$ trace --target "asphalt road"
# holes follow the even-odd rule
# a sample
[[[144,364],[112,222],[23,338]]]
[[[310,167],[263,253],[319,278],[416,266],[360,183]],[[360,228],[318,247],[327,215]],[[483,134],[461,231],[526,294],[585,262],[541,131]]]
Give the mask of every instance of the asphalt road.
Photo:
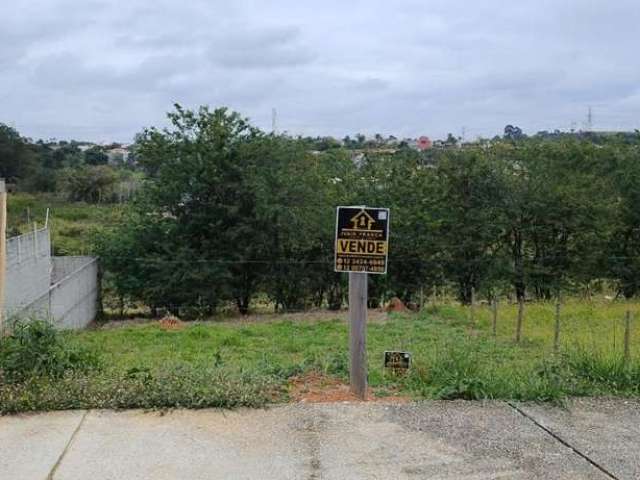
[[[77,411],[0,417],[0,480],[4,480],[211,479],[470,479],[640,479],[640,402],[620,400],[575,400],[565,409],[538,405],[497,402],[426,402],[406,404],[355,403],[286,405],[260,410],[214,410],[158,412],[126,411]]]

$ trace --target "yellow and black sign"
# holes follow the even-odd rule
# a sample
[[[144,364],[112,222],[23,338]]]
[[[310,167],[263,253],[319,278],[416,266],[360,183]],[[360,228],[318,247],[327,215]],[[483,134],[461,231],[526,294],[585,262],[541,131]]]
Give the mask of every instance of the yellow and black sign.
[[[385,368],[388,368],[393,370],[398,371],[406,370],[410,368],[411,360],[411,354],[407,352],[399,351],[384,351],[384,364]]]
[[[337,207],[335,255],[335,272],[360,272],[378,274],[385,274],[387,269],[389,222],[389,209],[383,208],[351,207]]]

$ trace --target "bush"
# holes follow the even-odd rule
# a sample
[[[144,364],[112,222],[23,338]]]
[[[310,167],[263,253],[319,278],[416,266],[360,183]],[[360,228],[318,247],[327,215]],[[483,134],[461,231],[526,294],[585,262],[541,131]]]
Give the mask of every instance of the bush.
[[[95,203],[114,200],[114,189],[118,179],[117,172],[111,167],[104,165],[97,166],[85,166],[74,168],[68,168],[61,170],[58,175],[58,181],[60,188],[65,194],[70,201]]]
[[[85,371],[99,367],[99,360],[97,356],[88,350],[71,345],[64,339],[62,334],[47,322],[36,320],[30,321],[21,321],[14,323],[12,334],[0,340],[0,383],[15,383],[22,382],[31,377],[41,377],[60,378],[68,371]]]

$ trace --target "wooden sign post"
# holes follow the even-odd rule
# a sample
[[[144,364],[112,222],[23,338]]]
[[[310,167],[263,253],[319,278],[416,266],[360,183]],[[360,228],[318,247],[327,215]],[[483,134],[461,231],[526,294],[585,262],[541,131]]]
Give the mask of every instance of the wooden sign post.
[[[359,398],[364,400],[367,396],[367,367],[366,334],[368,294],[368,273],[385,274],[387,269],[389,210],[381,208],[369,208],[362,206],[355,207],[338,207],[336,225],[335,258],[335,272],[349,272],[349,319],[350,383],[352,392]]]
[[[367,312],[368,290],[368,277],[367,273],[363,273],[349,272],[349,333],[350,355],[350,382],[353,393],[360,399],[366,399],[367,389],[367,363],[366,340]]]

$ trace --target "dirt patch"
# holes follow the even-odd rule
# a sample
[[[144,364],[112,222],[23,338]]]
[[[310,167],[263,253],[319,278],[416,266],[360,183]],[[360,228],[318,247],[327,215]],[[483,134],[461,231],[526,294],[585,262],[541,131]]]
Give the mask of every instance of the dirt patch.
[[[289,387],[289,394],[292,401],[302,403],[324,403],[347,402],[362,402],[350,390],[349,385],[339,379],[322,374],[318,372],[310,372],[303,375],[294,377],[290,380]],[[409,397],[400,395],[395,392],[379,391],[369,388],[366,402],[381,402],[404,403],[411,401]]]
[[[166,316],[159,320],[158,323],[161,329],[166,330],[179,330],[184,328],[185,324],[181,320],[174,316]]]
[[[389,302],[385,308],[386,312],[405,312],[408,310],[404,303],[397,297],[393,297]]]

